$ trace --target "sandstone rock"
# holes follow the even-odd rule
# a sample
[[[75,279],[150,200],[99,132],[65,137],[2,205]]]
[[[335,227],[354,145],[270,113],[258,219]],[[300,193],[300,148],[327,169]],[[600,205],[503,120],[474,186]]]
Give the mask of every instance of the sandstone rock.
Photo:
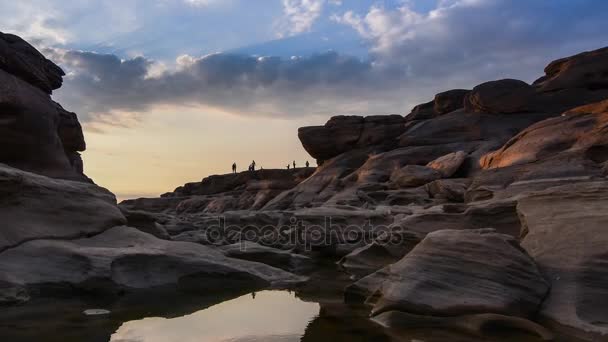
[[[263,246],[253,242],[243,241],[241,242],[221,247],[220,250],[228,257],[258,262],[291,272],[300,273],[312,270],[314,263],[312,259],[303,255],[296,254],[289,251]]]
[[[389,311],[374,317],[373,321],[387,328],[393,329],[402,334],[410,334],[413,329],[418,329],[425,328],[433,330],[433,337],[438,333],[436,341],[449,340],[455,340],[454,331],[458,331],[478,337],[474,339],[462,339],[458,338],[458,341],[472,341],[480,339],[495,341],[513,341],[528,340],[530,337],[520,333],[524,332],[540,338],[545,341],[552,341],[556,338],[552,332],[540,325],[530,320],[519,317],[501,315],[497,314],[479,314],[443,317],[416,315],[398,311]],[[449,331],[444,338],[440,334],[442,329]],[[411,340],[413,342],[422,340]]]
[[[438,179],[442,177],[441,173],[432,168],[423,166],[415,165],[409,165],[395,171],[391,176],[391,181],[399,187],[414,187],[424,185]]]
[[[569,111],[561,116],[545,120],[531,126],[513,138],[499,150],[484,156],[481,160],[481,166],[485,169],[499,168],[508,166],[535,162],[541,159],[548,159],[561,153],[586,155],[588,159],[600,164],[608,160],[608,137],[603,130],[608,123],[608,100],[593,105],[589,105]]]
[[[465,109],[472,112],[493,113],[507,113],[530,112],[535,110],[530,104],[532,100],[536,95],[533,87],[522,81],[511,79],[500,80],[487,82],[477,86],[468,94],[465,100]]]
[[[448,178],[455,174],[466,159],[467,155],[464,151],[459,151],[448,154],[428,163],[426,166],[438,171],[442,176],[444,178]]]
[[[339,116],[331,118],[324,126],[303,127],[298,130],[298,136],[304,148],[313,158],[322,161],[332,158],[353,148],[360,137],[363,124],[363,117],[357,116]]]
[[[17,36],[0,32],[0,69],[16,76],[49,94],[55,89],[59,88],[62,83],[62,77],[66,74],[56,65],[47,59],[33,47],[21,38]]]
[[[412,109],[411,113],[406,116],[407,121],[412,121],[425,120],[433,118],[440,115],[435,111],[435,100],[429,102],[417,105]]]
[[[131,290],[169,286],[176,286],[182,289],[205,293],[230,289],[252,289],[269,286],[284,286],[304,280],[292,274],[263,264],[228,258],[218,251],[198,244],[162,240],[133,228],[121,226],[113,228],[93,237],[74,240],[40,240],[30,241],[0,253],[0,275],[10,275],[17,286],[23,286],[29,289],[42,288],[49,286],[67,286],[71,289],[77,289],[95,292],[113,289]]]
[[[114,226],[124,224],[125,218],[117,207],[114,195],[105,189],[91,184],[72,181],[58,180],[22,171],[0,164],[0,221],[2,225],[0,232],[0,251],[16,246],[30,240],[39,239],[73,239],[100,233]]]
[[[551,284],[551,293],[544,302],[540,311],[541,318],[558,328],[578,332],[579,337],[591,340],[601,340],[608,336],[608,280],[607,276],[608,254],[608,236],[605,231],[608,226],[608,215],[605,208],[608,203],[608,184],[604,181],[595,181],[554,187],[525,196],[519,200],[517,208],[526,234],[521,245],[536,261],[544,275]]]
[[[546,113],[521,113],[517,115],[503,115],[468,112],[458,110],[433,119],[420,122],[403,133],[399,138],[401,147],[412,146],[417,146],[464,143],[469,142],[483,142],[496,141],[500,146],[515,135],[532,124],[555,115]],[[455,152],[459,150],[451,150]]]
[[[510,198],[505,200],[485,201],[467,204],[468,205],[448,205],[446,204],[434,206],[429,208],[401,218],[396,218],[391,227],[398,228],[417,233],[423,236],[429,233],[445,229],[456,230],[479,229],[492,227],[500,233],[512,236],[517,238],[521,235],[520,228],[520,222],[516,212],[516,202]]]
[[[444,199],[450,202],[464,202],[464,199],[466,191],[471,182],[468,178],[461,178],[459,179],[440,179],[427,184],[425,186],[426,191],[428,192],[431,198],[438,199]]]
[[[77,151],[82,151],[85,147],[81,128],[75,115],[64,110],[50,99],[49,95],[16,77],[0,70],[0,145],[4,147],[0,152],[0,162],[25,170],[53,177],[80,180],[87,180],[80,171],[79,158],[74,155]]]
[[[170,239],[169,234],[161,223],[165,219],[159,216],[161,215],[143,211],[130,210],[123,208],[119,208],[127,220],[127,224],[131,227],[137,228],[141,231],[152,235],[158,238],[163,239]]]
[[[323,126],[302,127],[298,131],[298,136],[305,150],[313,157],[321,161],[325,161],[350,150],[375,145],[384,145],[391,146],[395,144],[395,140],[403,131],[405,122],[403,117],[399,115],[387,115],[383,116],[370,116],[366,117],[356,116],[337,116],[333,117]]]
[[[410,122],[413,121],[430,119],[459,109],[464,107],[464,100],[466,96],[471,90],[459,89],[454,89],[442,93],[436,94],[434,100],[429,102],[418,105],[413,108],[410,114],[406,115],[406,120]]]
[[[345,256],[339,261],[339,265],[350,274],[359,278],[364,277],[380,269],[401,259],[415,247],[421,241],[421,236],[415,233],[406,231],[392,231],[386,238],[357,249]]]
[[[373,310],[372,315],[394,310],[416,314],[436,316],[449,316],[484,313],[491,313],[511,316],[528,317],[534,315],[549,289],[532,258],[526,254],[513,237],[496,233],[490,229],[484,230],[442,230],[430,234],[400,261],[388,267],[388,278],[381,284]]]
[[[454,89],[444,92],[440,93],[435,96],[434,103],[434,110],[440,115],[448,113],[464,107],[464,100],[471,90],[459,89]]]
[[[608,59],[608,47],[596,50],[582,53],[554,61],[545,68],[546,75],[533,83],[538,87],[546,92],[569,88],[583,88],[591,90],[604,89],[608,88],[608,69],[605,64]]]

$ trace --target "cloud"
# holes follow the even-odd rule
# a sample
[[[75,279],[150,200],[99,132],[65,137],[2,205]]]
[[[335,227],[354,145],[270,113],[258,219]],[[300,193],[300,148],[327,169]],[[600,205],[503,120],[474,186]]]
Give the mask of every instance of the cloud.
[[[395,80],[372,66],[370,62],[332,52],[328,52],[307,57],[294,57],[286,59],[277,57],[260,57],[218,53],[200,57],[185,55],[179,56],[172,67],[143,57],[123,59],[111,54],[55,49],[47,49],[43,51],[68,72],[63,87],[56,92],[57,99],[72,110],[77,111],[85,121],[104,120],[108,121],[107,116],[118,111],[131,112],[143,112],[156,105],[201,105],[241,114],[252,115],[292,116],[318,114],[328,115],[328,111],[353,111],[370,110],[384,102],[385,98],[379,96],[377,101],[370,101],[369,96]]]
[[[555,58],[586,49],[600,47],[608,42],[602,36],[608,26],[608,21],[601,19],[608,10],[608,2],[599,2],[591,0],[574,1],[560,0],[545,1],[541,0],[518,1],[502,0],[452,0],[439,2],[438,7],[428,12],[415,12],[407,2],[396,8],[387,8],[373,5],[368,12],[362,15],[349,11],[333,16],[332,20],[352,27],[369,43],[371,57],[377,61],[399,66],[413,77],[441,76],[472,72],[484,79],[488,77],[507,76],[528,78],[530,73],[539,72],[538,68],[550,58]]]
[[[71,50],[49,49],[45,52],[69,72],[64,85],[55,95],[62,104],[80,114],[84,121],[100,121],[121,122],[111,114],[129,112],[129,120],[157,105],[180,105],[207,106],[242,115],[269,115],[285,117],[309,115],[406,113],[416,104],[427,101],[437,92],[455,88],[469,88],[485,81],[508,77],[531,81],[540,76],[545,65],[552,60],[580,52],[608,45],[604,34],[608,29],[608,23],[603,14],[608,12],[608,2],[556,0],[551,1],[533,0],[518,2],[503,0],[443,0],[432,10],[418,11],[404,3],[394,8],[374,6],[362,13],[347,10],[333,17],[334,22],[354,28],[369,49],[369,57],[361,59],[330,51],[309,56],[288,58],[264,57],[222,53],[202,56],[182,55],[170,62],[141,57],[123,59],[117,55]],[[291,15],[303,17],[291,32],[309,29],[316,14],[304,14],[305,10],[293,10]],[[315,8],[312,1],[297,1],[286,5],[296,8]]]
[[[326,0],[282,0],[284,16],[279,23],[279,37],[296,35],[305,32],[310,31],[313,24],[320,17]]]

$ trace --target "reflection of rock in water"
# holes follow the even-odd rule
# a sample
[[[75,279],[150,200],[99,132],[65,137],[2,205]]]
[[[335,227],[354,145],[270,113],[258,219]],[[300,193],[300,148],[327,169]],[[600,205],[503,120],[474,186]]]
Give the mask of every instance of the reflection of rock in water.
[[[238,297],[247,293],[247,291],[236,291],[217,293],[210,295],[187,295],[170,292],[143,291],[129,294],[118,298],[104,298],[84,296],[78,299],[70,299],[64,298],[60,301],[52,298],[39,298],[21,306],[4,307],[0,312],[0,334],[2,341],[19,342],[25,342],[42,340],[39,336],[44,336],[44,342],[106,342],[110,340],[110,336],[126,321],[137,320],[152,316],[171,318],[183,316]],[[111,311],[110,315],[91,317],[83,316],[82,311],[93,306],[103,307]]]
[[[396,311],[390,311],[375,317],[374,321],[387,328],[391,335],[408,341],[413,338],[420,339],[428,342],[457,341],[488,341],[505,342],[514,341],[525,342],[554,341],[555,336],[545,328],[529,320],[517,317],[492,314],[479,314],[448,317],[426,316],[417,315]]]
[[[380,327],[368,320],[366,316],[361,314],[349,307],[343,304],[322,304],[318,317],[309,323],[305,333],[301,340],[303,342],[325,342],[350,341],[354,342],[373,341],[382,342],[391,340],[382,330]]]

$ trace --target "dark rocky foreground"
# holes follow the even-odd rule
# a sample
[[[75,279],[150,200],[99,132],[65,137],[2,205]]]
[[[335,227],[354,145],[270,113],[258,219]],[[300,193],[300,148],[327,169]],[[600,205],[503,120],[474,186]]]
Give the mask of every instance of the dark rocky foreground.
[[[342,270],[354,276],[345,290],[346,301],[369,304],[374,321],[392,330],[419,326],[446,327],[478,335],[495,326],[523,330],[548,340],[555,334],[590,341],[608,340],[608,105],[608,48],[584,53],[549,63],[543,76],[532,84],[508,79],[484,83],[470,90],[456,89],[437,94],[432,101],[416,106],[407,116],[333,116],[324,126],[301,128],[298,135],[305,149],[319,162],[320,167],[289,170],[267,170],[209,177],[158,197],[130,200],[117,205],[114,195],[85,177],[79,153],[86,148],[78,117],[51,100],[50,93],[61,85],[63,72],[24,41],[13,35],[0,34],[0,303],[10,306],[51,296],[126,295],[161,289],[215,293],[273,287],[307,286],[306,277],[321,263],[337,259]]]

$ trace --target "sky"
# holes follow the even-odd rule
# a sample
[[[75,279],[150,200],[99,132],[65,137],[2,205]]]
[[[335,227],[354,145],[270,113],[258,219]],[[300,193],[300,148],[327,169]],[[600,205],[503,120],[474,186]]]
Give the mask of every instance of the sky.
[[[67,71],[63,87],[53,93],[53,98],[69,110],[78,113],[89,149],[84,153],[85,172],[99,184],[112,190],[120,199],[159,195],[189,181],[198,181],[209,175],[229,172],[233,161],[243,170],[253,158],[263,168],[282,168],[295,159],[300,166],[310,159],[297,138],[297,127],[324,124],[331,115],[408,114],[414,105],[431,100],[435,93],[455,88],[470,88],[484,81],[513,77],[529,82],[541,76],[544,66],[555,59],[608,45],[608,1],[598,0],[201,0],[25,0],[0,2],[0,13],[8,13],[0,25],[0,31],[18,34]]]

